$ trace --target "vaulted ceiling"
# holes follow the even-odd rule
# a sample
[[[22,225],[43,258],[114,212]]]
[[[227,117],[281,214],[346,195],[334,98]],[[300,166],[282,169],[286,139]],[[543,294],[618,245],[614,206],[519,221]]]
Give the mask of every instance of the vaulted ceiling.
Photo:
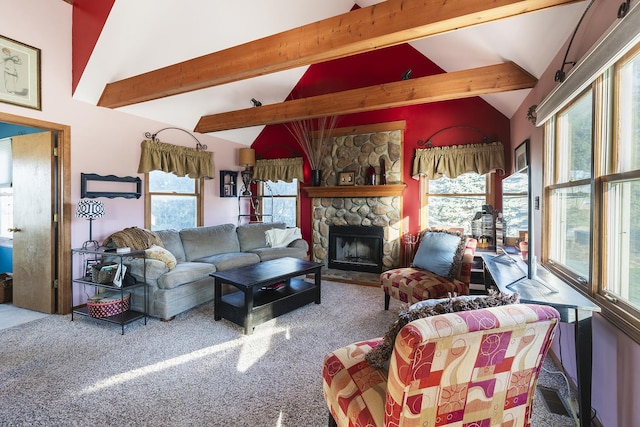
[[[267,123],[279,123],[306,117],[341,114],[473,96],[481,96],[503,114],[510,118],[573,31],[586,6],[584,1],[558,0],[461,0],[442,2],[431,0],[237,0],[231,1],[183,0],[116,0],[76,89],[73,97],[93,104],[115,109],[249,146]],[[324,94],[310,99],[285,100],[311,64],[395,45],[407,42],[447,73],[428,76],[412,76],[409,80],[381,81],[378,86]],[[249,101],[253,98],[260,100],[264,106],[254,109]],[[327,77],[339,80],[340,75]]]

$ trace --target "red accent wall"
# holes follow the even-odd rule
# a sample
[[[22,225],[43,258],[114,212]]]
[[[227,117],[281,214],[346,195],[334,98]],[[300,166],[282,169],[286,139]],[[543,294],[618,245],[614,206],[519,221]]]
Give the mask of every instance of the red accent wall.
[[[116,0],[74,0],[73,4],[72,27],[72,91],[74,92],[91,55],[100,34],[113,5]]]
[[[440,130],[452,126],[471,126],[479,129],[489,136],[498,138],[506,147],[510,147],[510,120],[479,97],[388,109],[371,112],[347,115],[340,118],[337,127],[343,127],[404,120],[407,124],[404,136],[403,179],[406,184],[403,201],[403,214],[409,226],[403,232],[417,233],[419,229],[419,182],[411,178],[414,154],[419,140],[426,140]],[[412,69],[412,78],[422,77],[443,72],[443,71],[408,44],[405,44],[311,66],[291,93],[293,99],[369,86],[400,80],[402,75],[408,68]],[[302,151],[284,125],[271,125],[265,127],[252,146],[256,151],[256,158],[303,157]],[[476,142],[480,142],[481,134],[453,130],[443,133],[434,138],[434,145],[439,146]],[[301,228],[304,239],[311,240],[311,199],[301,190]],[[305,184],[310,182],[310,165],[305,157]],[[505,153],[508,163],[509,153]]]

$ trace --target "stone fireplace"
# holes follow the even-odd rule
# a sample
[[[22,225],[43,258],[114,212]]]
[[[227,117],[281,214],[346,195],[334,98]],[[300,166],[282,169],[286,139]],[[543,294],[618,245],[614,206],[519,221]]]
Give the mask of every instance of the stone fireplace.
[[[334,225],[329,227],[329,244],[328,267],[337,269],[369,272],[378,273],[382,273],[382,244],[384,233],[383,228],[379,226],[336,226]]]
[[[402,145],[404,122],[393,122],[352,128],[336,129],[333,135],[333,144],[330,156],[326,158],[323,164],[323,182],[321,186],[304,188],[312,199],[312,259],[317,262],[324,263],[328,268],[378,272],[401,266],[402,195],[405,185],[402,181]],[[376,229],[375,233],[379,243],[379,260],[375,261],[376,266],[372,268],[352,263],[353,259],[337,263],[332,258],[330,230],[347,226],[357,228],[365,232]],[[386,185],[365,185],[365,176],[368,169],[373,165],[379,178],[381,161],[385,164]],[[341,172],[353,172],[355,185],[339,185],[338,177]],[[358,254],[346,254],[353,258],[363,258]],[[371,264],[370,259],[359,264]],[[342,241],[350,246],[353,241]]]
[[[401,196],[384,196],[382,197],[333,197],[313,198],[313,243],[312,248],[313,260],[324,264],[330,268],[336,268],[329,265],[330,240],[330,228],[337,227],[353,226],[361,228],[368,228],[375,227],[381,230],[382,237],[381,242],[381,270],[393,268],[400,266],[401,231],[400,222],[400,212]]]

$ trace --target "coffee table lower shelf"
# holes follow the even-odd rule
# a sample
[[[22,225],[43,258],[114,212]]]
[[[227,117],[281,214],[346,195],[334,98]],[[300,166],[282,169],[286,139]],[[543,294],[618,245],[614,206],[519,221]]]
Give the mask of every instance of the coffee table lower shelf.
[[[245,306],[245,293],[240,291],[235,292],[222,296],[215,314],[215,320],[226,319],[240,326],[245,327],[245,334],[251,334],[254,326],[282,315],[316,301],[318,292],[315,284],[296,278],[291,278],[288,284],[283,284],[280,288],[254,291],[253,296],[253,306],[249,308]]]

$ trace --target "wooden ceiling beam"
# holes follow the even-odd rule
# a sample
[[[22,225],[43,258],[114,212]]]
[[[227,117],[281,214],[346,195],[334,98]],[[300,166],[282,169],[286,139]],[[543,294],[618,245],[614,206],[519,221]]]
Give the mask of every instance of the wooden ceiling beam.
[[[196,132],[205,133],[263,125],[275,124],[320,117],[344,115],[357,112],[364,112],[389,108],[450,100],[534,87],[537,79],[512,62],[468,70],[445,73],[362,88],[288,101],[281,103],[210,115],[201,117],[194,130]]]
[[[107,84],[98,103],[99,106],[114,108],[152,100],[298,67],[366,52],[373,50],[409,42],[445,32],[574,2],[580,0],[463,0],[453,1],[431,0],[388,0],[380,3],[250,42],[118,81]]]

